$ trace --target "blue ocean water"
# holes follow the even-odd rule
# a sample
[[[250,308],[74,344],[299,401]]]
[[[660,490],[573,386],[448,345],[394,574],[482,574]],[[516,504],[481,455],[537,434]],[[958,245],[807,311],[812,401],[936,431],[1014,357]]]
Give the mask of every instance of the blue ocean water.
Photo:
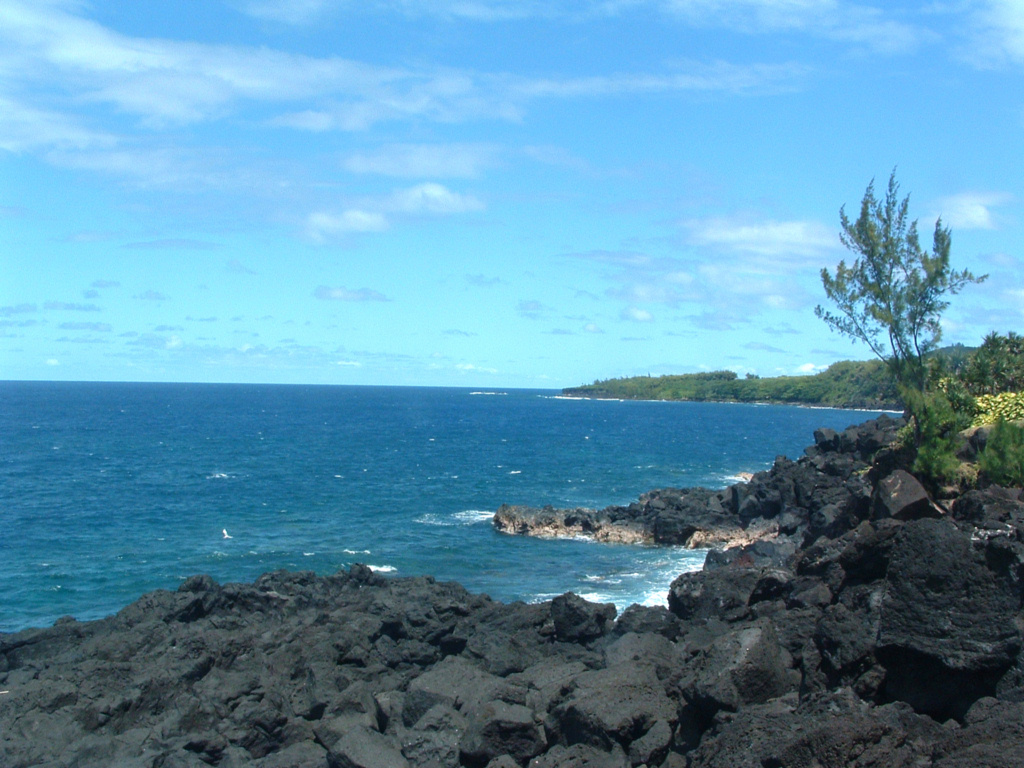
[[[670,548],[529,539],[495,533],[489,518],[501,503],[596,507],[629,502],[648,489],[671,486],[726,486],[738,472],[768,468],[778,453],[798,457],[819,425],[841,429],[875,414],[779,406],[571,400],[550,391],[370,387],[0,382],[0,632],[47,625],[65,614],[84,620],[111,614],[152,588],[174,589],[188,575],[206,572],[219,581],[247,581],[276,568],[330,573],[357,561],[400,575],[430,574],[502,600],[538,600],[571,591],[624,608],[632,602],[663,604],[669,582],[677,573],[700,567],[704,553]]]

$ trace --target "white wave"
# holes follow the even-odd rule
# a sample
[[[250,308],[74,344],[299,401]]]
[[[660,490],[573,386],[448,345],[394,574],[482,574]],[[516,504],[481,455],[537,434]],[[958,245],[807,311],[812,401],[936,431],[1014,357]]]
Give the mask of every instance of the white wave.
[[[588,583],[595,583],[611,585],[621,585],[624,581],[620,578],[606,575],[587,575],[583,577],[582,581]]]
[[[217,472],[207,476],[206,479],[210,480],[223,479],[229,479],[230,475],[226,473],[221,472]]]
[[[468,394],[473,395],[498,396],[504,396],[508,394],[505,392],[481,391],[475,391]]]
[[[394,566],[386,565],[377,566],[375,565],[369,565],[367,566],[372,572],[377,572],[390,573],[398,570]]]
[[[509,472],[510,475],[518,475],[522,473],[522,471],[520,470],[514,470]]]
[[[350,555],[365,554],[371,554],[370,550],[358,550],[344,549],[343,552]]]
[[[579,594],[579,597],[589,602],[596,603],[613,603],[615,602],[614,598],[607,593],[595,592],[585,592]]]
[[[446,527],[472,525],[485,522],[490,523],[493,519],[493,512],[482,510],[466,510],[446,515],[442,515],[434,513],[425,513],[416,518],[414,522],[424,525]]]
[[[492,511],[471,509],[458,512],[453,514],[452,517],[464,524],[472,524],[485,522],[489,523],[492,522],[494,515]]]
[[[303,556],[308,557],[314,556],[317,554],[314,552],[302,552]]]

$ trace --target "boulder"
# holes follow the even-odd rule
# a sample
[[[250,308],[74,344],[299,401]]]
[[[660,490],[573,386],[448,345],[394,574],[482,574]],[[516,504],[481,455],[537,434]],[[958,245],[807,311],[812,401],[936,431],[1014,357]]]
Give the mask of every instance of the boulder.
[[[586,745],[576,744],[567,747],[563,745],[557,745],[542,756],[536,758],[529,763],[529,768],[630,768],[630,761],[620,748],[609,751],[601,750]]]
[[[719,636],[692,661],[683,684],[685,698],[707,719],[720,710],[735,711],[745,705],[765,702],[782,695],[795,688],[797,681],[790,673],[788,655],[780,646],[772,622],[768,619],[761,619],[740,628],[733,629]]]
[[[524,706],[492,701],[473,708],[468,714],[468,726],[460,744],[461,755],[465,765],[485,767],[492,759],[507,754],[520,764],[544,751],[547,746],[544,730],[537,721],[532,710]]]
[[[328,751],[327,757],[329,768],[409,768],[409,763],[402,754],[397,743],[393,739],[377,732],[358,727],[350,730],[335,743]]]
[[[573,593],[567,593],[553,599],[551,603],[551,614],[554,624],[556,638],[564,642],[585,642],[602,636],[611,628],[617,612],[614,604],[600,604],[587,601]]]
[[[794,699],[776,701],[743,709],[738,714],[722,717],[700,746],[688,755],[690,768],[764,768],[768,766],[794,768],[907,768],[928,765],[932,741],[944,735],[943,727],[926,718],[915,715],[906,705],[870,706],[847,689],[809,698],[798,705]]]
[[[874,519],[894,518],[900,520],[912,520],[924,517],[938,517],[940,512],[932,503],[926,490],[914,476],[902,469],[897,469],[877,483],[873,501],[873,515]]]
[[[907,701],[918,710],[939,716],[962,715],[975,699],[994,693],[997,679],[1012,665],[1021,647],[1020,633],[1014,619],[1021,602],[1013,584],[988,568],[983,552],[976,551],[969,535],[947,520],[920,520],[904,525],[895,540],[888,569],[878,635],[879,657],[887,668],[886,693],[892,699]]]
[[[625,747],[646,734],[659,720],[673,725],[677,719],[677,705],[668,696],[654,669],[650,665],[634,662],[626,662],[610,668],[584,672],[573,680],[571,692],[553,713],[559,723],[563,741],[570,744],[579,743],[607,750],[617,744]]]

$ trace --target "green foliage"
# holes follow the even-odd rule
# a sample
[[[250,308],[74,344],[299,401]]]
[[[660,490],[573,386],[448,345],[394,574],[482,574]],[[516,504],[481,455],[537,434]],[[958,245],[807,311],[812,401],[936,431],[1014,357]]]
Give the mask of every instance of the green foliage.
[[[738,402],[779,402],[838,407],[881,408],[902,408],[898,394],[884,365],[878,360],[860,362],[846,361],[833,364],[824,372],[811,376],[765,377],[750,376],[740,379],[730,371],[655,377],[633,377],[596,382],[592,385],[565,389],[566,395],[626,399],[713,401]]]
[[[954,376],[942,376],[936,375],[934,379],[936,381],[935,388],[945,395],[954,411],[961,416],[968,422],[972,422],[976,415],[978,408],[976,399],[971,394],[961,379]]]
[[[1024,392],[1005,392],[995,395],[982,395],[974,399],[975,412],[972,422],[972,426],[980,426],[994,424],[1000,420],[1013,421],[1024,420]]]
[[[949,229],[936,222],[931,254],[920,248],[916,221],[908,221],[909,197],[898,200],[899,187],[893,170],[884,201],[875,199],[873,183],[869,184],[861,203],[860,216],[852,222],[841,208],[842,243],[857,256],[851,266],[840,261],[834,276],[825,268],[820,274],[827,297],[839,311],[835,314],[818,306],[814,312],[834,330],[855,340],[865,342],[877,357],[886,363],[899,385],[924,393],[927,382],[926,354],[936,347],[941,337],[940,316],[948,306],[947,295],[956,294],[967,284],[983,281],[966,270],[957,272],[949,266],[951,238]]]
[[[972,395],[977,396],[1019,391],[1024,390],[1024,337],[1010,331],[1005,337],[993,331],[985,337],[983,343],[965,363],[960,370],[959,377]]]
[[[959,445],[958,432],[967,426],[967,421],[963,415],[956,412],[948,397],[940,390],[925,394],[909,387],[904,393],[908,408],[914,416],[918,447],[913,469],[927,480],[938,482],[952,480],[957,477],[960,464],[956,454]]]
[[[1024,485],[1024,428],[1018,425],[1000,418],[995,424],[987,439],[986,446],[979,456],[979,469],[990,481],[999,485],[1015,487]]]

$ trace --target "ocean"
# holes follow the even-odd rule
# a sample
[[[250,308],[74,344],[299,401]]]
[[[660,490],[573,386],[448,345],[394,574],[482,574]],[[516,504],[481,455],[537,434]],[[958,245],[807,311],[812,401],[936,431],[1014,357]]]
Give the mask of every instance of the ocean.
[[[251,581],[264,572],[283,568],[328,574],[358,561],[386,574],[436,576],[504,601],[546,599],[569,591],[625,609],[630,603],[664,604],[669,583],[680,572],[701,568],[705,552],[675,548],[512,537],[494,532],[490,518],[501,503],[596,507],[628,503],[651,488],[703,485],[717,489],[736,481],[737,474],[769,468],[777,454],[798,458],[819,425],[841,429],[877,414],[771,405],[603,401],[560,398],[556,391],[389,387],[0,382],[0,633],[50,624],[65,614],[84,620],[110,615],[153,588],[175,589],[189,575],[207,573],[220,582]]]

